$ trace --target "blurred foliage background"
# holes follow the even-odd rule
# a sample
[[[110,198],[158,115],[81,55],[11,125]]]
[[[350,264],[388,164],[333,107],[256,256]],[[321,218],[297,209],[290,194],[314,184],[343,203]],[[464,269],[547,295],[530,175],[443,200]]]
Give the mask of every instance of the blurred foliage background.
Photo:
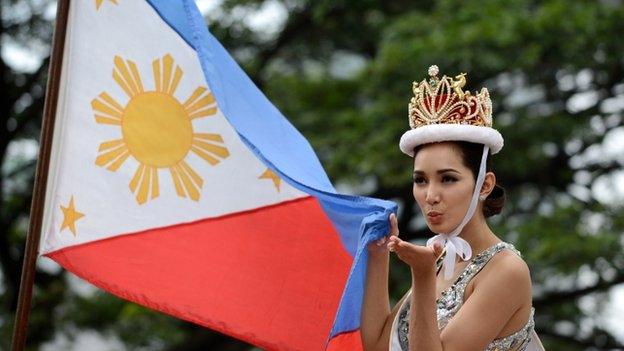
[[[400,228],[403,237],[420,241],[430,236],[411,194],[411,160],[398,151],[398,138],[407,128],[407,106],[413,81],[425,78],[428,65],[438,64],[442,74],[453,75],[468,71],[468,89],[474,91],[485,85],[493,97],[495,126],[505,136],[505,149],[493,159],[498,180],[509,191],[506,210],[490,222],[498,236],[515,244],[530,266],[533,275],[537,330],[547,350],[624,350],[624,284],[624,171],[624,54],[624,6],[620,0],[489,0],[471,1],[449,0],[217,0],[199,2],[212,31],[255,81],[312,144],[333,181],[341,191],[391,199],[400,203]],[[9,349],[29,212],[55,7],[54,0],[0,0],[0,349]],[[126,302],[90,287],[46,259],[40,259],[29,329],[29,350],[253,350],[252,346]],[[397,299],[410,287],[408,268],[393,259],[390,288],[392,298]]]

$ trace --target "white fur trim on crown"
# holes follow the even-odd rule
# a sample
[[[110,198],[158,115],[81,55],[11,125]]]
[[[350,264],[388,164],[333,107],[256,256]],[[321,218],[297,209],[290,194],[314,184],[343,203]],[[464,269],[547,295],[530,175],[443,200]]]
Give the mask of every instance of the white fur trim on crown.
[[[431,124],[409,130],[402,135],[399,146],[402,152],[413,157],[413,149],[418,145],[437,142],[448,141],[466,141],[488,145],[492,154],[498,153],[502,148],[504,143],[502,135],[496,130],[490,127],[456,124]]]

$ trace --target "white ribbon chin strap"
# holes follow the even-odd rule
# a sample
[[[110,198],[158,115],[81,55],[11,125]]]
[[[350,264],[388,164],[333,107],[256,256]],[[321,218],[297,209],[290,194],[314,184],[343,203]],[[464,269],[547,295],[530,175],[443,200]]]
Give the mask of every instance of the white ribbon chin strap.
[[[426,244],[428,246],[438,242],[446,249],[446,255],[443,261],[444,273],[444,277],[447,281],[452,277],[455,266],[455,256],[457,255],[465,261],[472,257],[472,250],[467,241],[458,236],[464,227],[472,217],[476,208],[480,190],[484,182],[486,167],[486,162],[489,150],[488,146],[484,145],[479,172],[469,208],[461,223],[451,233],[440,233],[429,239]]]

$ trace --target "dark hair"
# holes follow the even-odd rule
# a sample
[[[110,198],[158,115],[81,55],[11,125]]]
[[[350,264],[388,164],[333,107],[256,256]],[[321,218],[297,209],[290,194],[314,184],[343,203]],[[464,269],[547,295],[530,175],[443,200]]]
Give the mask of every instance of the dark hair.
[[[470,169],[476,182],[480,166],[483,150],[483,144],[461,141],[451,141],[460,153],[464,165]],[[506,196],[505,189],[499,185],[497,183],[492,191],[485,200],[483,204],[483,213],[486,218],[499,214],[502,210],[506,201]],[[486,172],[492,171],[492,155],[489,154],[486,163]],[[414,148],[414,159],[418,152],[425,144],[421,144]]]

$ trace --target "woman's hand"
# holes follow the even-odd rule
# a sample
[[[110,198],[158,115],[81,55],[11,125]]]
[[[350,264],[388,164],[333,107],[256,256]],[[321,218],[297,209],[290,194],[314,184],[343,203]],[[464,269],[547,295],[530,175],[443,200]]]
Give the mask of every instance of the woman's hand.
[[[431,275],[432,271],[435,276],[436,259],[442,254],[442,247],[440,243],[434,243],[433,247],[416,245],[402,240],[397,236],[390,236],[387,243],[388,250],[396,253],[399,258],[410,266],[414,277],[422,277]]]
[[[398,223],[395,213],[391,213],[389,216],[391,231],[388,236],[386,236],[376,241],[369,244],[368,247],[369,253],[374,255],[377,254],[387,253],[388,251],[387,244],[390,238],[394,236],[399,236]]]

